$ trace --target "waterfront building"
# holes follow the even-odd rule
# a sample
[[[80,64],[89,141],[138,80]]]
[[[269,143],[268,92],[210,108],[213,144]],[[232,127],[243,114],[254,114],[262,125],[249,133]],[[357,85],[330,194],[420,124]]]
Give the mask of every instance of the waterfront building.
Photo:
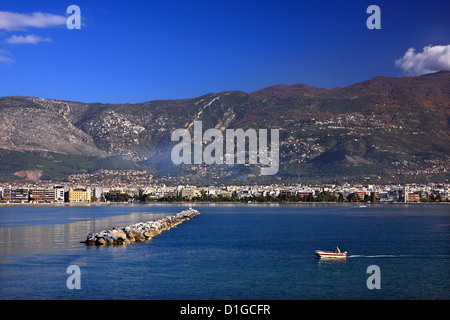
[[[56,189],[52,188],[45,188],[44,191],[44,201],[47,202],[55,202],[56,198]]]
[[[69,201],[70,203],[89,202],[91,202],[91,190],[88,188],[74,188],[76,189],[71,188],[69,191],[69,197],[68,195]]]
[[[29,190],[28,188],[20,187],[14,187],[10,186],[9,188],[5,188],[3,193],[3,199],[7,201],[16,202],[28,202],[29,196]]]
[[[29,190],[29,200],[33,202],[55,202],[56,196],[56,189],[52,188],[34,187]]]
[[[407,195],[407,201],[410,202],[419,202],[420,200],[419,193],[417,192],[408,192]]]
[[[102,187],[96,186],[94,189],[93,196],[98,200],[102,199],[103,192],[104,192]]]
[[[181,191],[181,197],[183,198],[187,198],[199,196],[201,195],[199,191],[194,188],[195,187],[187,186],[189,187],[184,187]]]
[[[65,188],[62,186],[56,186],[54,187],[55,193],[55,202],[60,202],[60,203],[65,201]]]

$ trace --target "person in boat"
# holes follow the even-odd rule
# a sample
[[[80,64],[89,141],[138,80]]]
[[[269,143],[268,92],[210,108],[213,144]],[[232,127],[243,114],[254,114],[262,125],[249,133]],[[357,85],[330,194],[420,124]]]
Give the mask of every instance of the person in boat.
[[[339,250],[338,246],[336,246],[335,253],[341,253],[340,248]]]

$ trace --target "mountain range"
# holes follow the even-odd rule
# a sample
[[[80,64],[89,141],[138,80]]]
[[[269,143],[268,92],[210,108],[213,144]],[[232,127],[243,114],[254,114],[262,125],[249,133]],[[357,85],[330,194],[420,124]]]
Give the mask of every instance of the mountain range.
[[[450,71],[412,77],[394,77],[380,76],[345,87],[327,89],[301,84],[272,86],[250,93],[235,91],[211,93],[196,98],[169,100],[159,100],[130,104],[87,103],[19,96],[0,97],[0,182],[36,180],[63,179],[73,173],[89,173],[101,169],[150,169],[156,176],[189,177],[200,183],[224,183],[316,182],[367,181],[371,182],[394,181],[448,181],[450,165]],[[257,165],[172,165],[170,158],[170,151],[176,143],[170,140],[172,132],[179,128],[191,128],[194,120],[202,120],[204,129],[217,128],[223,131],[231,128],[280,129],[280,170],[276,176],[259,177]]]

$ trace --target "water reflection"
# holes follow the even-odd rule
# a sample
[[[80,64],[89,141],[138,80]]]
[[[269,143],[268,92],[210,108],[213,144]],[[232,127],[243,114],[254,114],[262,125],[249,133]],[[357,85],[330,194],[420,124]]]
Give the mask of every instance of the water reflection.
[[[108,229],[114,226],[119,227],[143,221],[148,221],[158,219],[167,215],[167,213],[134,212],[126,215],[119,215],[96,219],[86,220],[89,218],[77,218],[79,221],[64,224],[44,225],[38,225],[19,227],[6,227],[0,228],[0,263],[5,263],[17,256],[29,255],[57,250],[68,250],[80,248],[85,245],[79,242],[84,241],[89,233]]]
[[[316,258],[318,262],[319,266],[323,266],[335,264],[343,264],[347,262],[347,259],[341,259],[323,258]]]

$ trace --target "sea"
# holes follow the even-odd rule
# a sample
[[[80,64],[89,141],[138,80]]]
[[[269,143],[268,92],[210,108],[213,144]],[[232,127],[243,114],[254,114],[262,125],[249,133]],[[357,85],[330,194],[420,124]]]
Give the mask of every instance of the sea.
[[[87,246],[82,242],[89,233],[143,221],[153,220],[182,211],[188,204],[53,205],[0,205],[0,300],[246,300],[448,300],[450,296],[450,206],[443,204],[370,204],[364,206],[357,204],[193,204],[201,214],[159,235],[149,241],[120,246]],[[340,260],[317,259],[314,250],[334,250],[336,246],[348,253],[348,258]],[[77,281],[78,287],[70,286]]]

